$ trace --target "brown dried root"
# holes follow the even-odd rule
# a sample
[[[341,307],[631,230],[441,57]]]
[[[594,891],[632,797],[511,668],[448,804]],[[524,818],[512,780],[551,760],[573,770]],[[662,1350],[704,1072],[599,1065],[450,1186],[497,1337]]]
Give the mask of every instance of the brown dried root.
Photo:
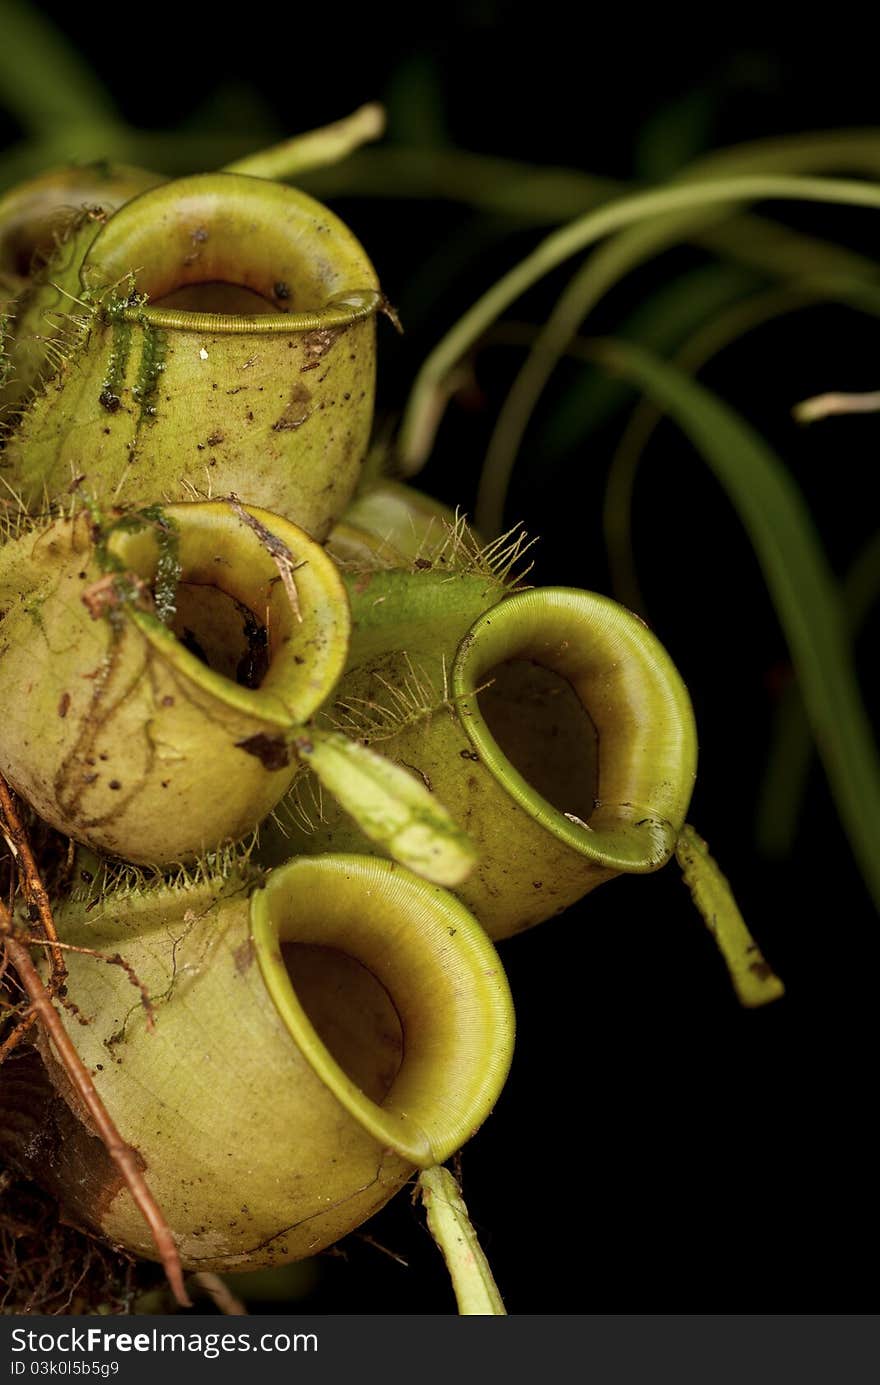
[[[91,1115],[96,1130],[120,1172],[147,1225],[176,1300],[182,1306],[189,1306],[179,1255],[167,1223],[139,1167],[135,1151],[121,1137],[74,1046],[52,1002],[50,991],[36,970],[25,942],[16,930],[10,907],[0,900],[0,933],[5,943],[5,958],[12,964],[30,1005],[0,1049],[0,1062],[38,1018],[55,1049],[73,1087]],[[61,987],[66,977],[63,958],[64,945],[59,942],[50,903],[25,833],[8,788],[0,775],[0,802],[5,818],[9,844],[15,858],[23,893],[36,913],[47,937],[36,941],[51,948],[54,962],[49,986]],[[153,1015],[148,1009],[148,1023]]]
[[[28,995],[32,1009],[38,1016],[59,1057],[72,1085],[89,1112],[97,1132],[120,1172],[132,1197],[148,1226],[156,1249],[177,1302],[182,1306],[191,1306],[185,1288],[179,1254],[167,1223],[138,1165],[135,1151],[121,1137],[95,1088],[92,1080],[69,1037],[25,946],[14,936],[12,918],[5,904],[0,903],[0,932],[4,932],[7,955]]]
[[[91,957],[111,965],[116,965],[123,969],[132,985],[139,991],[142,1005],[146,1014],[146,1029],[151,1033],[155,1031],[155,1010],[147,987],[140,979],[131,964],[120,953],[108,954],[94,949],[61,942],[50,942],[19,933],[17,937],[19,942],[32,946],[51,947]],[[83,1023],[89,1022],[82,1018]]]
[[[117,1314],[130,1311],[136,1293],[150,1287],[161,1270],[153,1264],[134,1261],[129,1255],[115,1251],[101,1241],[59,1221],[57,1202],[35,1185],[0,1171],[0,1314],[63,1315],[100,1312]]]
[[[16,808],[14,798],[4,777],[0,773],[0,807],[6,828],[6,839],[15,860],[20,884],[26,901],[36,912],[52,951],[52,972],[50,987],[53,993],[62,987],[66,981],[67,974],[62,953],[58,945],[58,939],[49,899],[41,878],[25,831]]]

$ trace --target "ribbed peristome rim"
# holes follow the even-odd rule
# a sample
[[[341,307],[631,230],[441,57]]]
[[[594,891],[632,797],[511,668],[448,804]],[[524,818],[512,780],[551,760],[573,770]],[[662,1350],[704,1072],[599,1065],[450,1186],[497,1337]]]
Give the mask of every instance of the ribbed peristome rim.
[[[265,984],[285,1026],[309,1064],[347,1111],[377,1140],[420,1168],[444,1161],[471,1137],[493,1108],[509,1071],[514,1033],[513,1005],[503,968],[491,941],[470,913],[451,894],[387,860],[350,854],[297,858],[272,872],[265,887],[254,894],[251,904],[252,933]],[[385,988],[398,1013],[403,1033],[403,1060],[399,1071],[382,1105],[370,1100],[339,1066],[320,1039],[298,999],[279,947],[286,941],[339,949],[365,966]]]
[[[576,589],[547,587],[521,592],[501,602],[476,621],[459,648],[452,671],[453,691],[462,726],[481,758],[508,794],[537,822],[583,856],[606,868],[635,873],[655,870],[669,859],[687,813],[696,770],[696,731],[689,695],[668,653],[640,619],[607,597]],[[571,684],[595,726],[598,742],[598,783],[595,808],[586,825],[571,820],[532,788],[501,750],[480,712],[478,690],[486,684],[494,667],[513,659],[533,661],[558,673]]]
[[[237,173],[221,172],[191,176],[164,183],[133,198],[112,216],[94,240],[81,268],[83,289],[93,293],[146,294],[148,300],[160,299],[187,285],[219,281],[251,289],[269,302],[275,301],[277,282],[309,276],[312,295],[321,300],[306,310],[249,315],[217,314],[135,303],[120,310],[125,318],[161,329],[217,334],[294,333],[348,326],[377,312],[384,302],[374,267],[348,226],[324,206],[298,189]]]
[[[259,527],[254,530],[228,502],[211,501],[174,504],[161,507],[161,515],[175,528],[181,582],[217,587],[268,622],[269,668],[259,687],[245,688],[207,666],[179,642],[172,630],[155,617],[132,606],[126,610],[153,647],[191,683],[229,707],[283,729],[306,721],[333,690],[346,663],[351,622],[348,598],[339,571],[324,549],[292,522],[255,506],[239,507]],[[150,582],[155,576],[158,558],[157,527],[146,518],[141,528],[111,531],[107,551]],[[293,609],[279,569],[259,531],[281,544],[289,559],[300,614]]]

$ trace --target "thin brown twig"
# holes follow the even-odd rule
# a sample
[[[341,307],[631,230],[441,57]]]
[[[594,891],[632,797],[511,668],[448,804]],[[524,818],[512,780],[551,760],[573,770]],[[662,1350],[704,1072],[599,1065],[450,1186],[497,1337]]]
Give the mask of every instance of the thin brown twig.
[[[25,1037],[29,1030],[36,1021],[36,1012],[32,1009],[23,1015],[15,1028],[0,1045],[0,1065]]]
[[[270,531],[245,509],[236,493],[229,493],[228,502],[238,518],[253,531],[277,567],[295,617],[300,623],[303,619],[297,590],[293,574],[299,566],[285,543]]]
[[[51,942],[19,933],[15,935],[19,942],[36,946],[57,948],[97,959],[111,965],[117,965],[123,969],[132,985],[139,991],[142,1004],[147,1016],[147,1031],[155,1032],[155,1010],[147,987],[139,978],[133,966],[120,953],[108,954],[94,949],[57,941]]]
[[[55,989],[66,980],[66,969],[62,953],[58,945],[58,937],[49,899],[41,878],[24,828],[19,817],[11,790],[4,776],[0,773],[0,806],[14,849],[17,871],[26,900],[37,908],[40,922],[52,947],[52,982]]]
[[[147,1224],[174,1297],[181,1306],[190,1307],[191,1303],[186,1293],[179,1253],[165,1218],[138,1165],[134,1149],[123,1140],[98,1093],[57,1012],[25,946],[13,934],[13,919],[6,906],[0,902],[0,927],[4,931],[7,953],[30,1000],[33,1012],[38,1015],[58,1053],[68,1077],[90,1114],[101,1139],[120,1172],[133,1200]]]
[[[405,1268],[409,1268],[409,1262],[402,1256],[384,1245],[372,1236],[365,1233],[358,1233],[358,1239],[363,1243],[380,1252]]]

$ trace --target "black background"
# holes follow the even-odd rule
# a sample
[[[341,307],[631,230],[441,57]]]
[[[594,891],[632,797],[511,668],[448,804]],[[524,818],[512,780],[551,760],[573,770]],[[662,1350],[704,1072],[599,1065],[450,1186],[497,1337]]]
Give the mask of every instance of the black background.
[[[865,1310],[872,1302],[863,1257],[872,1250],[875,1171],[874,913],[816,768],[792,858],[766,862],[755,849],[755,805],[788,655],[746,536],[703,464],[669,424],[654,440],[637,492],[636,549],[651,620],[690,685],[701,735],[701,768],[691,816],[730,876],[751,928],[788,988],[785,1000],[763,1012],[743,1012],[675,870],[612,882],[563,917],[501,946],[520,1016],[515,1068],[495,1114],[462,1156],[464,1191],[511,1313]],[[660,177],[709,148],[797,130],[879,124],[875,49],[836,12],[793,33],[741,10],[638,16],[633,8],[480,3],[425,8],[235,5],[74,6],[53,0],[45,9],[97,68],[132,125],[254,131],[254,145],[333,119],[372,97],[389,102],[392,138],[412,143],[443,136],[463,148],[626,179]],[[705,377],[773,441],[807,493],[833,566],[841,572],[877,526],[873,501],[880,418],[840,419],[803,432],[790,422],[790,404],[823,389],[880,387],[878,329],[871,320],[831,307],[797,315],[727,351]],[[536,242],[536,233],[495,227],[432,292],[431,267],[443,246],[475,234],[475,214],[445,205],[408,202],[335,201],[367,247],[408,330],[402,339],[382,333],[379,415],[394,416],[424,355],[473,298]],[[508,512],[543,537],[535,579],[610,591],[600,523],[603,476],[626,415],[549,463],[527,439]],[[454,1311],[445,1271],[405,1194],[366,1228],[370,1237],[410,1262],[406,1268],[358,1236],[320,1262],[315,1290],[296,1307],[321,1313]],[[495,351],[479,362],[477,387],[453,404],[420,485],[454,504],[471,505],[481,456],[516,361]],[[631,277],[600,309],[593,330],[611,333],[618,318],[697,256],[682,249]],[[795,212],[785,218],[871,253],[878,237],[876,213]],[[876,700],[875,618],[859,644],[865,697]],[[520,315],[541,322],[566,276],[529,296]],[[557,390],[577,378],[567,366]]]

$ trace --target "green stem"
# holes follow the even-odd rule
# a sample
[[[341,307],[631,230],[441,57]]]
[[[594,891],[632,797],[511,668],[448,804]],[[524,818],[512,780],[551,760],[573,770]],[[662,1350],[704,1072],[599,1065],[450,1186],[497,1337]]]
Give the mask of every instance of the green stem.
[[[363,144],[380,138],[385,130],[385,110],[379,103],[370,103],[360,107],[349,116],[324,127],[295,136],[266,150],[251,154],[226,165],[224,170],[268,179],[285,180],[294,178],[311,170],[339,162]]]
[[[741,1004],[748,1008],[758,1007],[780,998],[784,993],[784,986],[764,958],[750,933],[733,896],[730,885],[712,857],[705,842],[690,825],[686,824],[679,837],[676,849],[676,858],[694,902],[716,943],[728,969],[734,989]]]
[[[439,1165],[420,1172],[419,1187],[425,1209],[429,1229],[445,1260],[457,1301],[459,1315],[506,1315],[506,1310],[471,1221],[458,1184],[449,1170]]]

